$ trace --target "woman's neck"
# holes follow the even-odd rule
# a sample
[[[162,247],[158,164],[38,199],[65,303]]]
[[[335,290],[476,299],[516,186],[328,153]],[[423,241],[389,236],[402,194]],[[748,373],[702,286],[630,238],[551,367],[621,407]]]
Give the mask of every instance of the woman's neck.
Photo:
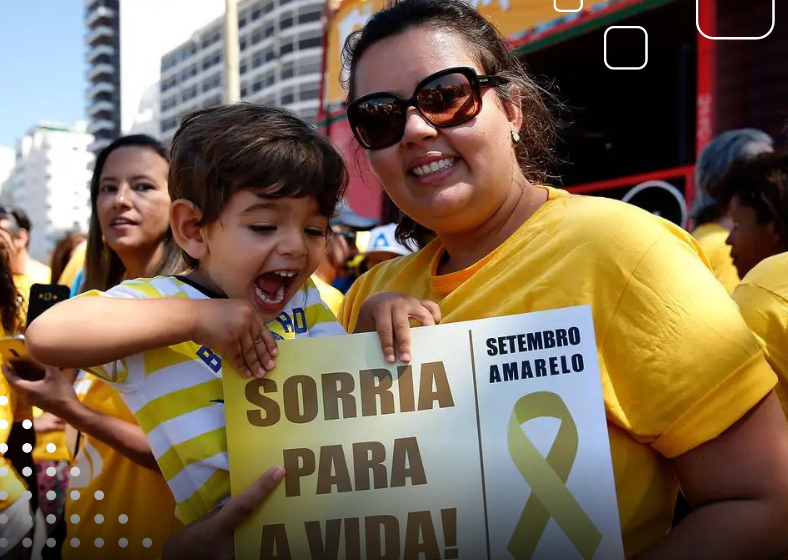
[[[156,274],[165,256],[165,244],[161,243],[155,246],[147,248],[138,248],[133,251],[129,251],[124,253],[117,253],[124,266],[126,279],[143,278],[150,278]]]
[[[492,216],[485,222],[474,230],[457,234],[439,235],[445,246],[449,258],[438,265],[438,274],[445,274],[465,269],[482,259],[496,249],[529,219],[539,207],[547,201],[548,195],[547,191],[536,187],[526,181],[524,185],[511,188],[510,194]]]

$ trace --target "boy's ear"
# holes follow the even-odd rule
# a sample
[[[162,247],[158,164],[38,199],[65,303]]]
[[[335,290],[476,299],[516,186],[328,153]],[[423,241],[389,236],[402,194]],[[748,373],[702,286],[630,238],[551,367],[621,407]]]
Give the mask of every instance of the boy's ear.
[[[188,255],[197,260],[201,259],[207,254],[208,250],[207,244],[203,234],[203,230],[198,224],[203,215],[201,211],[193,202],[183,199],[177,199],[171,203],[170,212],[170,224],[174,239],[180,248],[185,251]]]

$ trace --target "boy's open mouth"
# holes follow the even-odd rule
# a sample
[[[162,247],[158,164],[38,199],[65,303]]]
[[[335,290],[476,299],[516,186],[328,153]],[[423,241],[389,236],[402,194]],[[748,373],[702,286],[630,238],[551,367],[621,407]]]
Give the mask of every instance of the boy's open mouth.
[[[276,270],[264,273],[257,277],[255,283],[255,293],[259,303],[263,309],[270,310],[276,310],[282,307],[286,300],[286,296],[289,292],[291,287],[299,272],[292,270]]]

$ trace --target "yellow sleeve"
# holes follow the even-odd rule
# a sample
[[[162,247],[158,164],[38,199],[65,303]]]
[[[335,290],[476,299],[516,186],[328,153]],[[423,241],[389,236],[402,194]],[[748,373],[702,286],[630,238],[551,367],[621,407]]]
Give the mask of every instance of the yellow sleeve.
[[[355,281],[344,297],[339,309],[337,316],[339,321],[348,333],[353,333],[362,303],[371,295],[368,281],[373,273],[372,271],[364,274]]]
[[[310,337],[333,336],[346,334],[345,331],[338,321],[334,313],[325,302],[323,292],[319,289],[319,285],[311,280],[309,280],[304,287],[306,291],[306,321]]]
[[[87,242],[82,241],[74,250],[71,257],[58,280],[58,284],[66,285],[71,287],[73,284],[77,274],[84,268]]]
[[[313,275],[311,278],[320,293],[321,298],[335,316],[337,316],[341,305],[345,295],[340,291],[329,284],[316,275]]]
[[[648,249],[631,275],[618,301],[611,303],[616,310],[606,332],[601,333],[601,351],[610,384],[608,408],[614,419],[637,440],[649,444],[667,458],[676,457],[716,437],[732,425],[768,394],[775,385],[776,377],[768,365],[758,342],[752,335],[726,290],[713,276],[691,245],[673,237],[662,237]]]
[[[0,404],[0,442],[6,443],[12,428],[14,421],[14,412],[17,405],[17,401],[15,392],[11,390],[4,375],[0,375],[0,397],[4,397],[8,400],[6,405]]]
[[[777,375],[778,379],[776,391],[784,410],[788,413],[788,300],[763,287],[745,281],[737,287],[733,294],[734,301],[738,304],[740,312],[750,329],[763,342],[767,360]]]

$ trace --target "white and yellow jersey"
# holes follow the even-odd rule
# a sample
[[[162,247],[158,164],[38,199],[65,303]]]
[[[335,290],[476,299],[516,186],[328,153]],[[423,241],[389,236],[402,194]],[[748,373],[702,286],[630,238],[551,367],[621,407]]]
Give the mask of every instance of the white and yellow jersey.
[[[191,523],[230,497],[230,486],[222,382],[222,359],[209,348],[190,341],[163,348],[144,352],[90,370],[96,375],[111,382],[117,389],[147,435],[154,454],[176,501],[176,515],[183,523]],[[310,279],[294,296],[277,319],[267,325],[277,339],[339,335],[346,333],[333,314],[322,301],[318,290]],[[131,298],[176,298],[207,299],[211,296],[185,278],[177,276],[164,276],[151,279],[140,279],[124,282],[105,293],[91,292],[84,295]]]

